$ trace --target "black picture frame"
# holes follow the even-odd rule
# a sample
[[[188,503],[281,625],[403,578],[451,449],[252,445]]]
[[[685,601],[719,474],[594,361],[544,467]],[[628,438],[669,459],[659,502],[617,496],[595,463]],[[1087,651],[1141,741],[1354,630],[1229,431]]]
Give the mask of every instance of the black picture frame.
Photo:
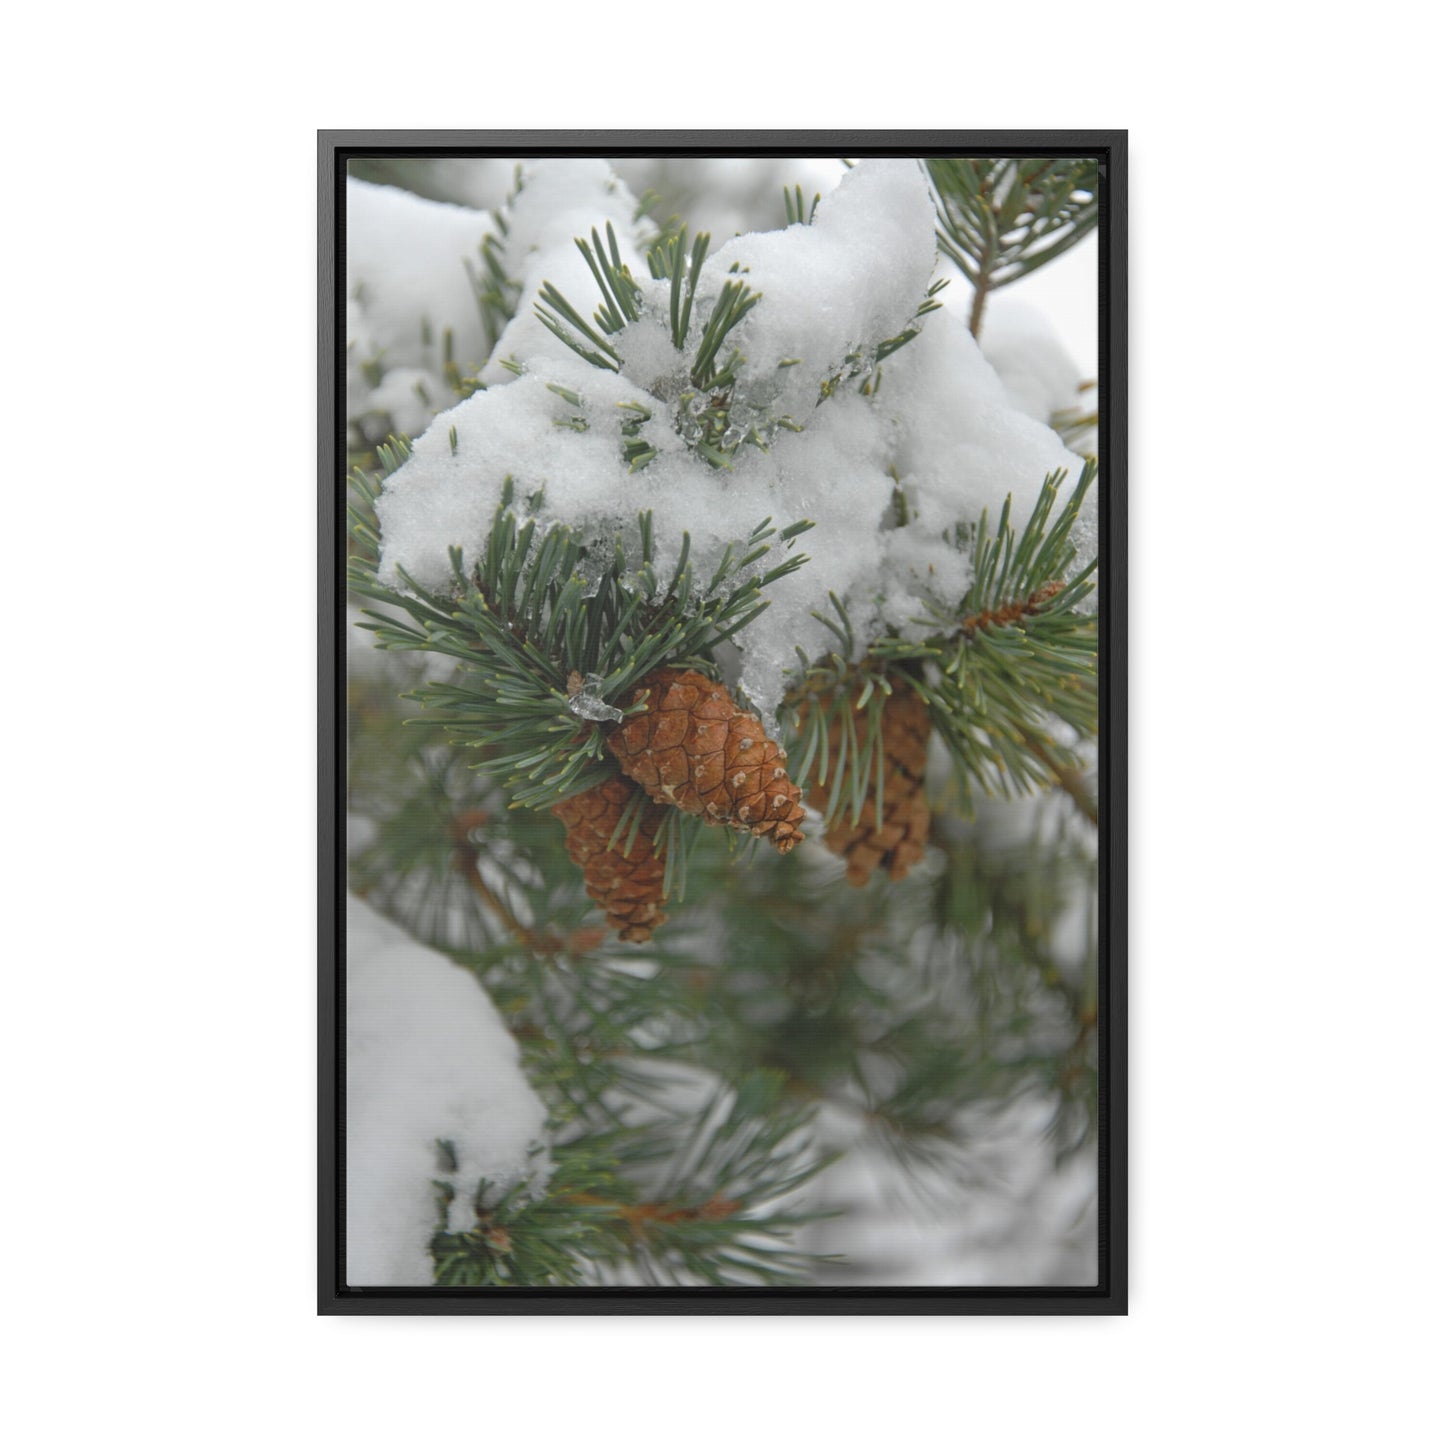
[[[318,1313],[323,1315],[584,1314],[1107,1314],[1127,1314],[1127,132],[1120,130],[1008,131],[613,131],[347,131],[318,131],[318,1039]],[[1101,191],[1099,256],[1101,632],[1099,854],[1099,1284],[1088,1287],[929,1287],[405,1289],[345,1287],[343,1280],[345,881],[343,862],[344,574],[344,320],[345,177],[348,160],[359,157],[691,155],[719,156],[814,155],[1078,155],[1098,159]]]

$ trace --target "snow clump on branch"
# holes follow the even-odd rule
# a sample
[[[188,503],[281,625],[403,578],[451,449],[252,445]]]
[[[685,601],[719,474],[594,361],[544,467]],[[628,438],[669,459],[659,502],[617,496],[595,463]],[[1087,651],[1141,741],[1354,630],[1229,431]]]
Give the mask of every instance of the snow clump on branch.
[[[455,1188],[446,1227],[453,1233],[476,1228],[473,1200],[482,1181],[504,1189],[530,1173],[541,1182],[536,1146],[543,1135],[546,1111],[521,1071],[517,1045],[475,977],[443,956],[424,947],[353,896],[347,910],[346,1064],[346,1284],[353,1286],[433,1285],[429,1243],[439,1223],[432,1181],[443,1180]],[[440,1157],[440,1142],[450,1145],[456,1165]]]
[[[740,684],[769,726],[804,653],[812,660],[839,648],[838,638],[815,614],[831,615],[831,592],[849,611],[858,651],[885,634],[919,639],[942,630],[937,612],[954,613],[970,582],[969,528],[987,511],[992,522],[1011,493],[1016,517],[1027,517],[1047,474],[1060,470],[1076,481],[1082,463],[1048,427],[1018,409],[962,322],[945,309],[920,317],[936,262],[933,207],[923,169],[911,159],[861,161],[819,205],[812,223],[735,237],[710,256],[701,269],[685,348],[672,344],[669,281],[652,279],[645,258],[649,227],[633,224],[633,198],[600,161],[537,161],[526,174],[508,239],[507,265],[524,283],[522,304],[481,375],[488,388],[447,411],[414,443],[411,459],[387,480],[376,510],[382,527],[381,579],[399,584],[398,567],[424,586],[444,591],[452,582],[448,548],[460,547],[467,568],[479,559],[506,478],[541,520],[571,524],[607,549],[643,509],[653,512],[657,572],[667,577],[687,531],[697,574],[706,579],[722,554],[767,517],[778,527],[806,518],[816,525],[800,542],[811,560],[767,589],[770,609],[738,636]],[[589,363],[540,323],[531,303],[549,280],[588,321],[599,300],[598,284],[574,241],[609,223],[638,290],[640,317],[607,338],[619,358],[616,370]],[[729,282],[762,295],[724,342],[717,365],[740,353],[726,388],[710,398],[689,371],[716,298]],[[699,412],[707,405],[726,410],[726,465],[716,465],[699,446]],[[654,453],[635,471],[623,453],[630,441]],[[878,365],[877,349],[911,330],[918,333]]]

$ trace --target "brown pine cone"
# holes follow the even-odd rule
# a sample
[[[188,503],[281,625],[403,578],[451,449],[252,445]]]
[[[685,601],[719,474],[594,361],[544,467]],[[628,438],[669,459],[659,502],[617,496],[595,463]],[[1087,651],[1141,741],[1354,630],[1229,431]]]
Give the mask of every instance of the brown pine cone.
[[[877,828],[878,781],[876,755],[869,756],[870,780],[860,816],[853,823],[850,808],[844,808],[824,837],[825,846],[847,861],[847,882],[863,887],[878,867],[884,867],[893,881],[901,880],[922,857],[930,828],[930,813],[923,786],[931,724],[926,703],[908,685],[899,686],[883,703],[881,721],[883,756],[883,827]],[[862,725],[864,714],[849,707],[833,720],[829,734],[829,757],[840,757],[843,726],[856,730],[850,754],[854,758],[865,741]],[[833,778],[811,790],[810,804],[825,812],[832,792]],[[845,780],[845,795],[852,795]]]
[[[645,689],[651,692],[647,711],[621,723],[607,740],[623,769],[657,803],[669,803],[712,822],[770,838],[780,853],[787,853],[803,836],[798,826],[804,815],[800,789],[789,780],[784,765],[787,755],[766,735],[758,719],[736,703],[726,688],[695,671],[661,668],[633,688],[623,704],[630,706]]]
[[[626,847],[631,828],[630,821],[615,844],[609,844],[625,807],[638,790],[624,778],[614,777],[553,807],[552,812],[567,828],[566,845],[570,858],[582,868],[587,892],[603,911],[611,925],[624,941],[645,942],[666,917],[662,910],[665,857],[654,854],[654,839],[666,816],[662,806],[644,801],[642,816],[630,849]]]

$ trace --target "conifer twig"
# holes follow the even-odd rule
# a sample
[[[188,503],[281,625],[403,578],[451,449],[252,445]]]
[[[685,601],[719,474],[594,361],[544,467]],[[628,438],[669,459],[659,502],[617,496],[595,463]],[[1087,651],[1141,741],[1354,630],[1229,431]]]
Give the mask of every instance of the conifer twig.
[[[982,159],[962,157],[933,157],[926,162],[935,197],[940,249],[958,266],[975,288],[968,324],[975,338],[981,331],[985,303],[991,292],[1016,280],[1061,255],[1091,232],[1098,224],[1098,170],[1096,161],[1082,158]]]
[[[543,947],[539,935],[522,923],[508,906],[483,880],[478,870],[481,852],[470,840],[470,831],[487,820],[484,810],[472,809],[457,815],[452,824],[453,854],[454,865],[469,887],[485,905],[523,945],[535,952],[553,952],[557,950]]]
[[[1025,745],[1032,754],[1037,757],[1054,776],[1061,790],[1066,793],[1089,822],[1097,828],[1098,824],[1098,804],[1085,782],[1080,770],[1061,763],[1051,756],[1037,737],[1025,738]]]
[[[959,625],[959,630],[966,638],[972,638],[980,629],[1016,624],[1024,618],[1038,615],[1043,609],[1044,605],[1065,589],[1063,581],[1051,581],[1036,589],[1024,599],[981,611],[964,617]]]

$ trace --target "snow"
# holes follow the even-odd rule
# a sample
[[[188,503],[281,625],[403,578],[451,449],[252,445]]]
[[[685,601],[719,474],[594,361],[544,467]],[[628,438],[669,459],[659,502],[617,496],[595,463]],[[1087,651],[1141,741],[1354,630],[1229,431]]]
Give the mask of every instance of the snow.
[[[847,172],[841,161],[832,157],[642,157],[613,161],[616,171],[636,195],[651,190],[662,198],[654,213],[660,216],[674,211],[686,220],[693,233],[708,231],[719,244],[738,232],[761,230],[784,224],[783,190],[802,186],[805,207],[811,205],[814,195],[831,192]]]
[[[567,352],[541,371],[476,394],[446,413],[415,442],[411,459],[387,481],[376,508],[383,529],[382,578],[394,581],[397,564],[424,586],[443,589],[451,577],[447,547],[460,544],[469,563],[478,557],[494,513],[504,479],[512,477],[519,500],[543,493],[549,516],[586,525],[636,511],[631,492],[656,490],[651,468],[632,479],[621,457],[622,426],[628,417],[619,404],[630,401],[657,409],[652,397],[623,378],[598,370]],[[582,397],[589,430],[579,433],[562,424],[579,409],[548,388],[549,381]],[[682,451],[682,442],[655,422],[645,426],[641,435],[659,445]],[[456,428],[455,450],[449,433]]]
[[[506,384],[513,376],[501,362],[508,360],[529,364],[546,358],[569,359],[575,355],[541,323],[532,305],[544,282],[551,282],[588,318],[599,302],[596,282],[575,240],[590,239],[594,228],[605,245],[607,223],[612,222],[621,258],[635,277],[644,278],[649,274],[637,244],[653,234],[650,222],[635,223],[636,200],[603,160],[554,158],[535,161],[524,167],[522,191],[508,211],[504,263],[509,275],[522,283],[522,303],[499,339],[492,359],[480,374],[486,386]]]
[[[725,157],[688,155],[630,157],[611,160],[612,169],[636,197],[651,191],[657,196],[650,213],[660,218],[675,214],[686,219],[692,232],[709,231],[720,244],[734,234],[782,225],[784,217],[783,191],[801,187],[807,207],[816,194],[828,194],[847,172],[837,157]],[[412,157],[388,159],[383,168],[371,164],[367,176],[433,198],[483,210],[500,209],[511,191],[516,165],[536,164],[509,158]]]
[[[391,158],[387,163],[387,175],[392,184],[404,185],[420,194],[482,210],[492,210],[502,206],[512,186],[518,160],[504,157],[428,157],[424,158]]]
[[[1026,414],[1046,423],[1056,414],[1088,414],[1098,408],[1098,388],[1090,386],[1048,315],[1010,293],[990,299],[980,337],[982,353],[998,373],[1011,402]],[[1078,555],[1076,570],[1097,554],[1099,490],[1097,484],[1085,499],[1072,536]],[[1099,447],[1098,428],[1093,426],[1072,440],[1072,449],[1082,455],[1097,455]],[[1087,609],[1097,609],[1099,599],[1096,591],[1081,604]]]
[[[435,414],[454,399],[452,392],[438,373],[419,367],[396,367],[386,371],[380,382],[366,393],[360,414],[375,413],[386,418],[386,432],[412,436],[425,429]]]
[[[1099,233],[1096,229],[1061,255],[1021,277],[988,299],[981,335],[987,345],[991,308],[1000,300],[1025,303],[1045,315],[1058,334],[1067,353],[1078,363],[1086,377],[1097,378],[1102,374],[1099,346]],[[966,306],[973,301],[969,285],[953,270],[956,279],[950,289]]]
[[[1086,379],[1047,317],[1038,309],[1005,293],[989,299],[979,340],[983,355],[997,372],[1011,401],[1019,410],[1046,424],[1054,414],[1080,405],[1079,384]]]
[[[485,212],[420,198],[404,191],[350,179],[346,190],[346,295],[357,303],[367,323],[372,343],[383,351],[388,366],[439,366],[442,329],[452,328],[455,360],[462,367],[479,365],[486,357],[485,339],[466,263],[480,264],[480,244],[492,225]],[[429,327],[432,338],[428,343],[423,332]]]
[[[652,282],[634,244],[632,197],[600,161],[536,162],[513,213],[507,264],[524,263],[527,296],[496,350],[524,366],[521,378],[493,363],[482,373],[491,387],[446,412],[416,441],[411,459],[387,481],[377,507],[383,538],[381,577],[398,582],[398,566],[427,588],[446,588],[451,581],[450,546],[474,562],[485,540],[505,478],[512,477],[519,500],[535,499],[543,519],[569,522],[604,542],[646,508],[654,513],[658,571],[665,573],[688,532],[698,573],[707,576],[724,551],[768,517],[779,527],[804,518],[816,524],[797,544],[812,560],[767,591],[771,607],[739,637],[739,683],[770,726],[802,652],[822,657],[839,644],[814,612],[828,612],[830,591],[848,606],[859,648],[887,633],[916,637],[936,630],[929,608],[955,609],[969,583],[969,560],[954,535],[1013,496],[1015,517],[1026,518],[1046,475],[1057,470],[1076,476],[1082,464],[1048,427],[1019,407],[960,319],[945,308],[923,319],[921,334],[882,364],[877,394],[864,398],[853,379],[822,401],[819,390],[844,367],[847,354],[871,350],[909,326],[926,294],[936,262],[932,208],[923,174],[914,160],[861,161],[821,203],[813,224],[741,236],[708,259],[700,277],[690,350],[734,264],[763,298],[731,336],[747,359],[733,390],[732,417],[768,432],[769,450],[742,445],[726,471],[712,467],[685,439],[692,422],[678,397],[686,364],[664,325],[667,286]],[[572,238],[612,218],[621,251],[642,287],[645,316],[617,337],[621,374],[589,365],[539,324],[526,300],[548,278],[586,315],[597,305],[597,287]],[[639,412],[651,412],[636,434],[659,453],[637,473],[623,460],[623,425]],[[790,414],[804,430],[768,429],[781,414]],[[896,526],[895,487],[906,501],[907,521]]]
[[[986,508],[995,521],[1006,496],[1013,494],[1015,519],[1024,521],[1047,473],[1060,469],[1076,479],[1083,464],[1049,428],[1018,409],[963,322],[954,312],[945,309],[929,317],[920,336],[887,363],[890,370],[879,398],[881,409],[893,419],[896,439],[895,460],[910,507],[917,507],[930,526],[939,527],[947,518],[977,519]]]
[[[424,199],[399,189],[348,179],[346,191],[346,255],[348,416],[354,418],[395,407],[393,429],[412,435],[453,398],[443,376],[444,332],[452,331],[453,360],[465,374],[486,360],[488,349],[467,266],[480,267],[480,244],[492,225],[484,212]],[[366,362],[380,366],[384,376],[379,386],[367,382],[360,369]],[[420,382],[430,395],[430,402],[420,400],[415,389]]]
[[[904,330],[925,298],[935,264],[934,211],[924,172],[916,160],[880,159],[861,164],[819,204],[814,223],[737,237],[712,255],[704,265],[694,317],[708,315],[711,300],[736,267],[749,287],[765,297],[728,340],[747,356],[744,387],[758,407],[785,411],[803,421],[816,403],[820,387],[851,351],[869,349]],[[780,370],[783,361],[800,362]]]
[[[438,1222],[432,1181],[445,1178],[456,1187],[448,1227],[464,1231],[475,1221],[470,1205],[481,1180],[505,1187],[538,1168],[534,1151],[542,1138],[546,1112],[519,1068],[517,1046],[474,976],[418,943],[355,897],[348,899],[346,931],[346,1281],[351,1286],[426,1286],[434,1282],[428,1244]],[[438,1140],[450,1141],[458,1159],[455,1175],[448,1172],[439,1155]]]

